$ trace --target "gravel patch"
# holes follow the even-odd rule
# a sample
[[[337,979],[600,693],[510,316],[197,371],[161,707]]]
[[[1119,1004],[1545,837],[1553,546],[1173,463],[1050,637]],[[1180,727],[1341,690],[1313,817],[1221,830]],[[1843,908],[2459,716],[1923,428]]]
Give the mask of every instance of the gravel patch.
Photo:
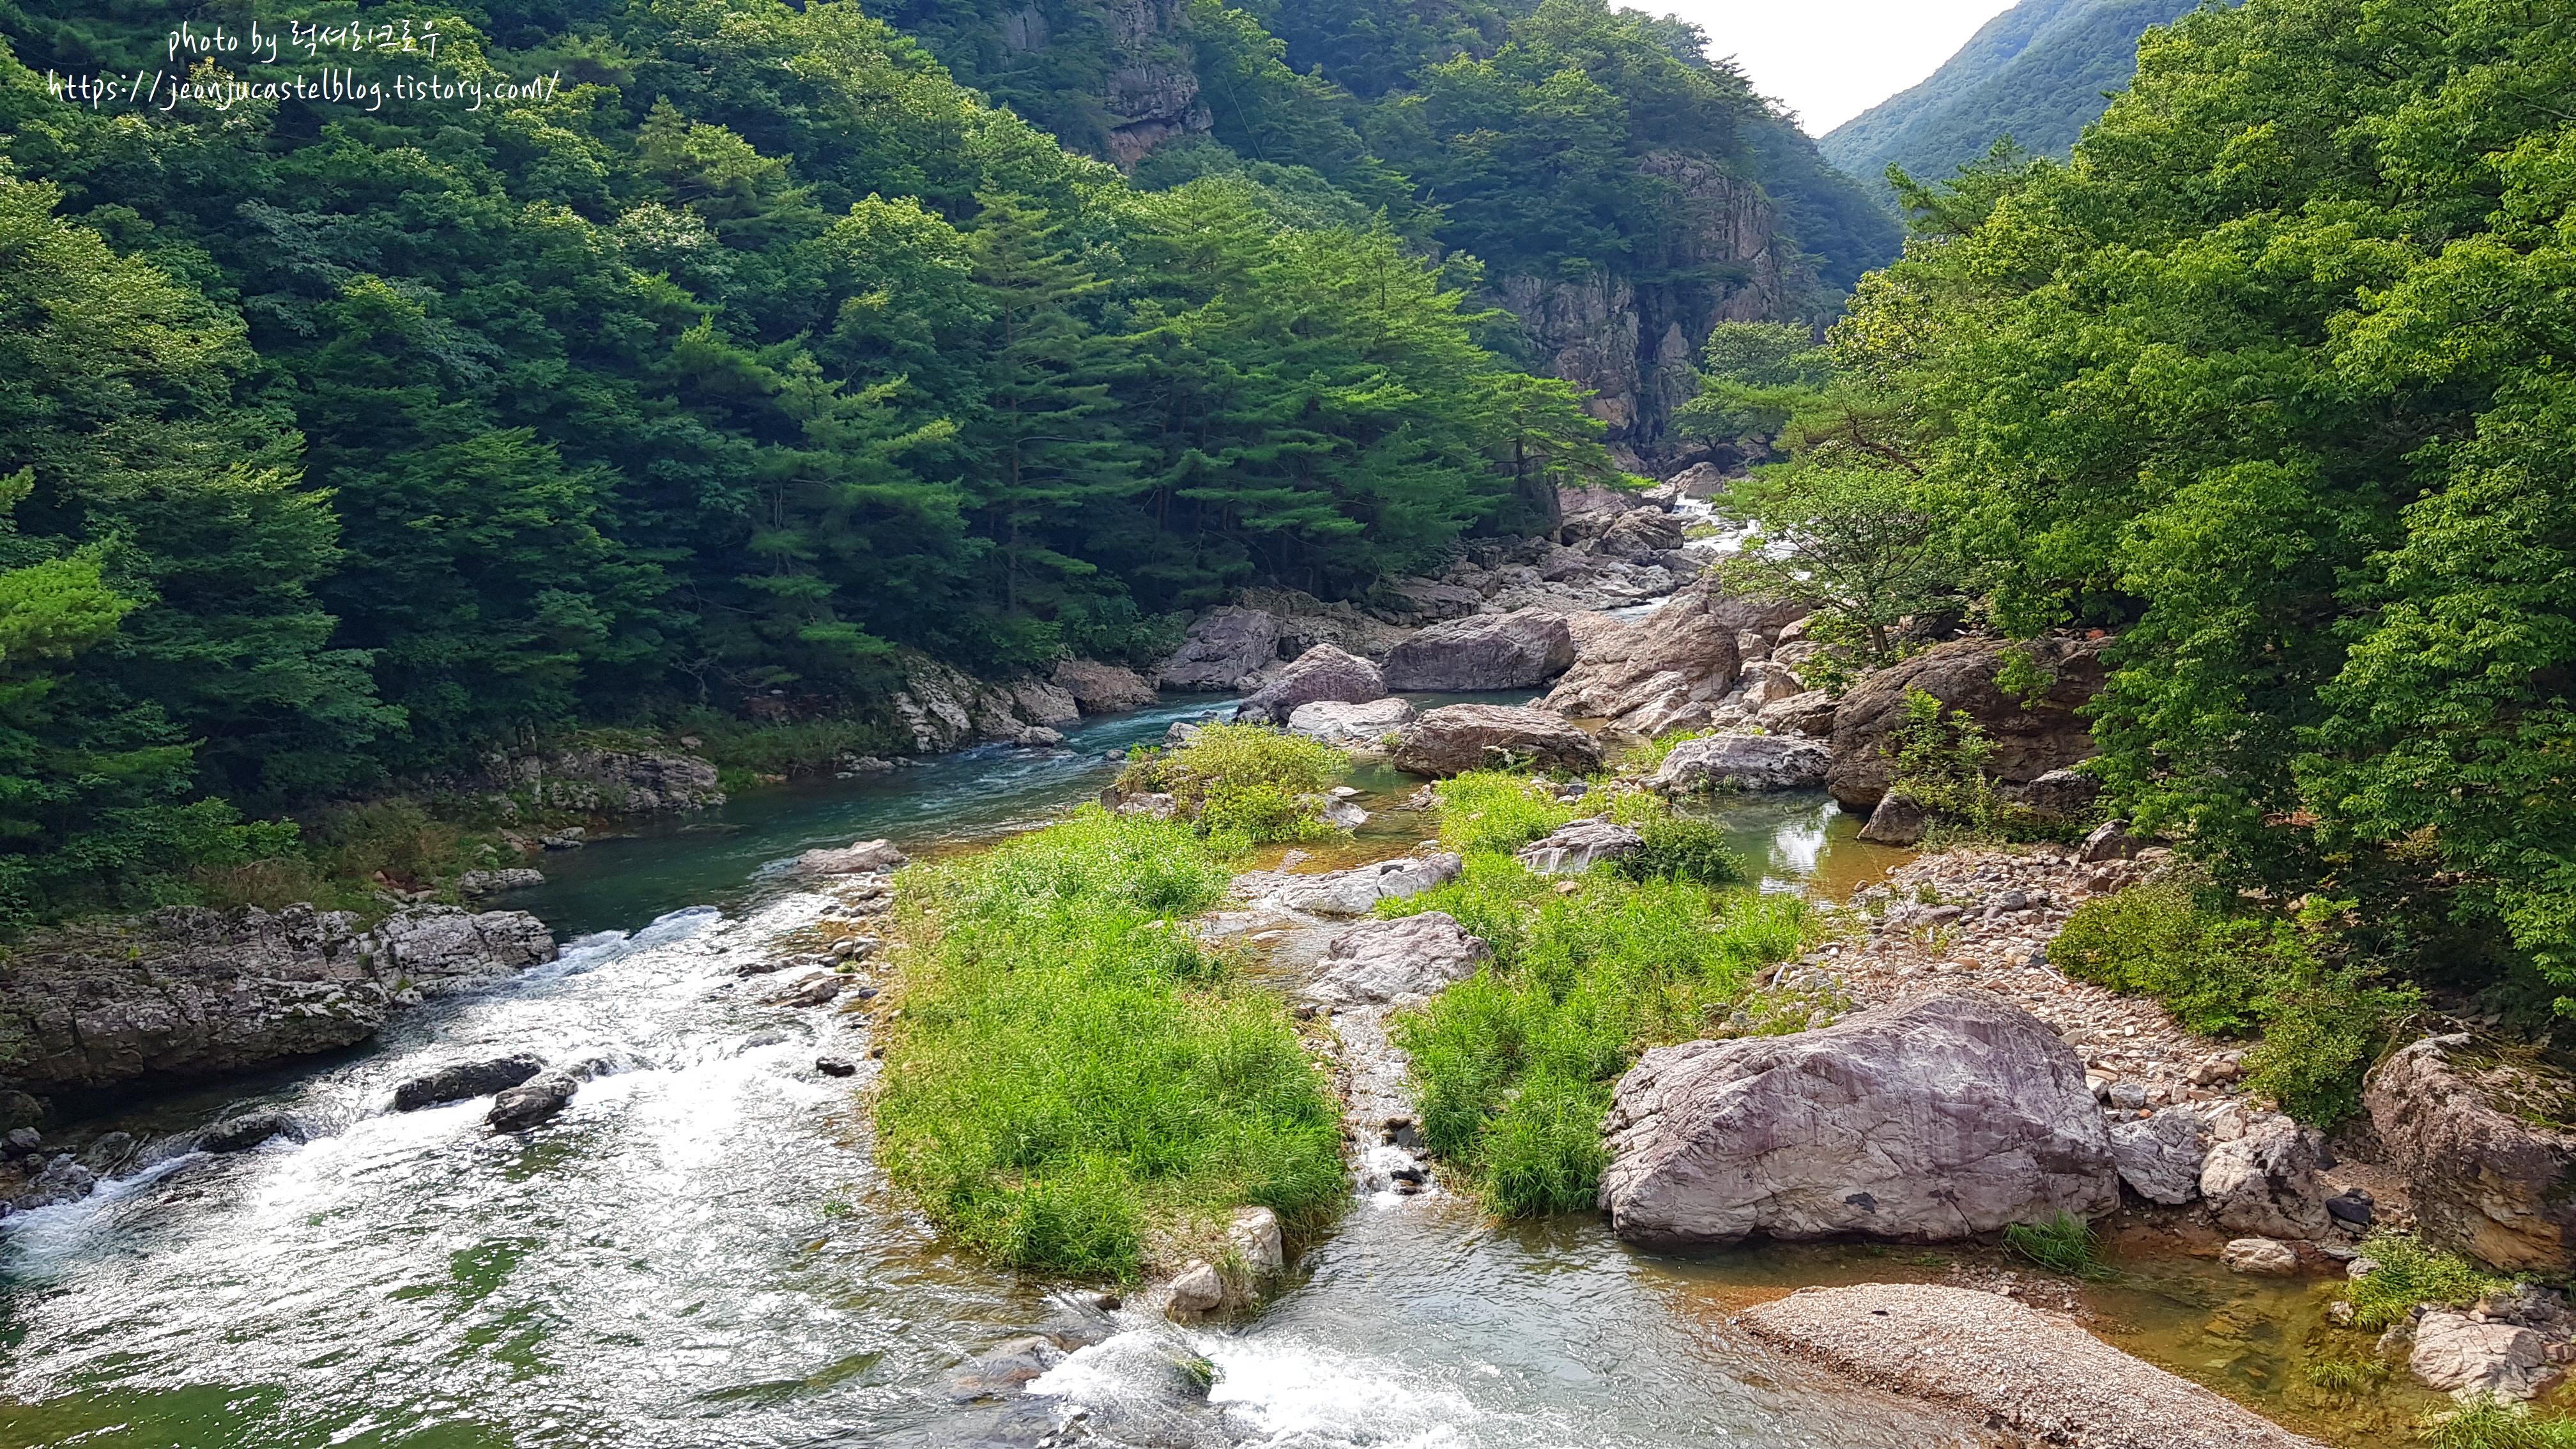
[[[2083,1449],[2326,1449],[2319,1442],[2284,1430],[2197,1385],[2104,1344],[2073,1323],[1989,1292],[1931,1285],[1869,1284],[1842,1288],[1809,1289],[1745,1311],[1740,1322],[1759,1338],[1876,1386],[1968,1408],[2037,1442]]]

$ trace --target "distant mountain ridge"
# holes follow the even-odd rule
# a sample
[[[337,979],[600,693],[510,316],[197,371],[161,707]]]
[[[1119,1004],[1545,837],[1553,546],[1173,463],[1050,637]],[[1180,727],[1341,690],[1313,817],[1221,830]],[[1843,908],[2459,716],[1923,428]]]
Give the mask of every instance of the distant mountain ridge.
[[[2025,0],[1983,27],[1931,77],[1834,129],[1818,142],[1821,153],[1838,168],[1864,181],[1878,185],[1890,163],[1921,179],[1947,177],[1956,166],[1983,155],[1998,137],[2007,135],[2036,155],[2063,155],[2107,104],[2105,93],[2124,89],[2133,77],[2139,35],[2195,9],[2201,0]]]

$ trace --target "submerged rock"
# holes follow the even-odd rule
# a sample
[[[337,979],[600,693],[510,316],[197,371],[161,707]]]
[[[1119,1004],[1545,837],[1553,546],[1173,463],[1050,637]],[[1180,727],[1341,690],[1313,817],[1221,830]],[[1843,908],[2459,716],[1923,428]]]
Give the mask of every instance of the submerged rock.
[[[569,1075],[558,1072],[548,1072],[497,1094],[486,1120],[495,1130],[506,1132],[525,1131],[560,1113],[578,1092],[579,1083]]]
[[[1327,945],[1309,996],[1320,1002],[1337,1005],[1389,1002],[1408,997],[1427,996],[1472,975],[1479,964],[1491,958],[1491,948],[1444,912],[1429,911],[1391,919],[1367,921],[1340,932]]]
[[[1599,1198],[1620,1237],[1647,1242],[1734,1242],[1757,1233],[1788,1239],[1854,1234],[1911,1241],[1948,1240],[2066,1213],[2092,1219],[2118,1206],[2118,1181],[2110,1142],[2075,1052],[2037,1018],[1983,994],[1950,993],[1873,1010],[1797,1035],[1692,1042],[1648,1051],[1619,1082],[1604,1130],[1610,1155]]]
[[[1601,768],[1601,749],[1594,739],[1559,716],[1537,709],[1482,705],[1455,705],[1427,711],[1400,732],[1392,757],[1396,767],[1413,774],[1444,778],[1473,770],[1519,768],[1588,774]]]
[[[2249,1237],[2231,1240],[2221,1250],[2221,1262],[2229,1271],[2250,1276],[2295,1276],[2301,1271],[2298,1252],[2289,1244],[2262,1237]]]
[[[821,876],[874,873],[894,870],[908,863],[910,859],[889,840],[880,838],[841,848],[820,848],[806,851],[798,857],[796,869],[802,875]]]
[[[259,1111],[226,1118],[205,1129],[196,1140],[199,1150],[212,1153],[231,1153],[249,1150],[279,1136],[302,1141],[302,1130],[286,1113],[275,1111]]]
[[[533,1054],[521,1053],[479,1061],[456,1064],[406,1080],[395,1089],[394,1104],[395,1111],[410,1111],[437,1104],[492,1094],[522,1084],[545,1069],[543,1059]]]

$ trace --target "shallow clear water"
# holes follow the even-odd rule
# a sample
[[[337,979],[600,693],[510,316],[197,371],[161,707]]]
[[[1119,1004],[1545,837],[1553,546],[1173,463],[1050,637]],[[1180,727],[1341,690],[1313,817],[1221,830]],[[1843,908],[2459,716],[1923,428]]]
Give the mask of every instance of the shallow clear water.
[[[1879,1446],[1953,1443],[1908,1406],[1815,1380],[1732,1336],[1723,1315],[1768,1259],[1742,1253],[1681,1260],[1634,1253],[1588,1217],[1500,1228],[1451,1199],[1360,1200],[1331,1235],[1307,1247],[1290,1290],[1254,1322],[1192,1333],[1145,1322],[1086,1322],[1038,1285],[953,1256],[874,1172],[860,1094],[813,1069],[819,1053],[866,1057],[863,1012],[764,1005],[780,978],[732,974],[811,922],[823,903],[774,868],[804,848],[884,834],[915,850],[961,846],[1056,814],[1105,783],[1103,755],[1205,705],[1088,724],[1062,757],[982,750],[879,778],[762,792],[705,821],[550,858],[551,884],[519,901],[581,937],[554,963],[497,988],[420,1007],[368,1047],[259,1078],[181,1093],[99,1127],[172,1133],[252,1105],[290,1110],[310,1137],[229,1157],[183,1156],[115,1182],[86,1202],[23,1215],[0,1243],[0,1444],[216,1449],[1035,1444],[1078,1411],[1099,1442],[1294,1446]],[[386,1110],[393,1084],[443,1062],[520,1050],[596,1068],[566,1114],[522,1138],[492,1135],[477,1101],[400,1115]],[[1811,798],[1728,804],[1740,841],[1779,882],[1844,874],[1849,822]],[[1040,1381],[1049,1392],[1000,1403],[957,1402],[947,1376],[961,1360],[1038,1326],[1109,1337]],[[1214,1374],[1205,1392],[1149,1393],[1173,1355],[1197,1356]],[[1372,826],[1400,845],[1420,821],[1399,812]],[[1362,775],[1380,803],[1411,781]]]

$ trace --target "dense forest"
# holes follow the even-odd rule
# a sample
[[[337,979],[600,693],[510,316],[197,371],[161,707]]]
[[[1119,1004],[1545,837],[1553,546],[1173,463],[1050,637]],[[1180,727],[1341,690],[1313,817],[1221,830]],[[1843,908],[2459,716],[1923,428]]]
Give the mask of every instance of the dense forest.
[[[1827,350],[1805,359],[1748,347],[1710,395],[1796,453],[1758,506],[1779,526],[1883,563],[1846,612],[1953,613],[2023,638],[2058,628],[2109,632],[2116,666],[2092,720],[2106,792],[2137,827],[2171,832],[2210,867],[2228,902],[2303,903],[2340,923],[2339,959],[2442,983],[2491,991],[2490,1005],[2576,1008],[2576,837],[2567,766],[2576,724],[2576,389],[2566,363],[2576,339],[2576,132],[2558,99],[2576,87],[2576,18],[2565,9],[2454,0],[2254,0],[2195,12],[2141,42],[2136,81],[2062,162],[1998,158],[1912,197],[1923,233],[1901,262],[1868,277]],[[2348,993],[2315,999],[2299,1016],[2342,1010]],[[1877,530],[1808,528],[1858,514]]]
[[[304,37],[280,62],[181,50],[170,37],[281,24],[242,5],[24,0],[1,6],[0,478],[10,507],[0,750],[0,918],[153,900],[176,868],[279,850],[289,827],[252,824],[563,727],[782,694],[800,711],[855,708],[886,688],[898,647],[991,673],[1042,667],[1067,653],[1147,659],[1183,611],[1257,579],[1348,597],[1385,574],[1436,567],[1459,536],[1543,525],[1559,482],[1618,474],[1576,386],[1540,375],[1484,279],[1489,268],[1661,278],[1679,268],[1688,166],[1810,228],[1757,239],[1812,279],[1808,311],[1889,249],[1862,200],[1686,28],[1582,0],[1459,15],[1381,47],[1376,9],[1262,17],[1216,5],[868,13],[851,0],[506,0],[486,6],[319,6],[307,17],[436,31],[436,57]],[[483,100],[350,100],[223,90],[302,67],[398,98],[415,72],[482,87]],[[159,75],[149,104],[99,99],[98,78]],[[1155,86],[1181,97],[1168,126],[1153,116]]]
[[[2030,154],[2064,158],[2082,130],[2102,114],[2109,96],[2130,84],[2140,34],[2190,11],[2200,0],[2024,0],[1986,24],[1928,79],[1835,128],[1816,143],[1830,162],[1855,176],[1878,182],[1891,164],[1922,180],[1940,180],[1982,157],[2003,137]]]

